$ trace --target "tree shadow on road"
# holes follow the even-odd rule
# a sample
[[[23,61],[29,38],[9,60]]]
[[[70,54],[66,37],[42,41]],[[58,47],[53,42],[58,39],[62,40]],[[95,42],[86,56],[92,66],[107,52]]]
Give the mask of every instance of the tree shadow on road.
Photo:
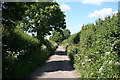
[[[42,66],[36,70],[38,72],[35,72],[34,77],[36,76],[36,77],[39,76],[40,77],[46,75],[44,73],[48,72],[47,73],[51,72],[64,71],[72,71],[73,69],[71,65],[69,60],[61,60],[59,61],[55,61],[47,62]],[[31,77],[30,79],[32,79]],[[34,79],[36,78],[32,78]]]
[[[62,71],[70,71],[74,69],[72,68],[69,60],[62,60],[60,61],[54,61],[46,63],[46,66],[48,66],[45,70],[44,72],[49,72]]]
[[[60,71],[70,71],[74,70],[70,62],[70,60],[57,60],[59,61],[55,61],[45,62],[44,65],[39,68],[35,71],[34,77],[37,76],[39,76],[40,77],[45,75],[45,73],[55,72]],[[57,51],[57,50],[52,54],[54,55],[67,56],[67,52],[65,51]],[[49,59],[48,58],[48,60],[49,60]]]
[[[57,55],[67,55],[67,52],[65,51],[55,51],[54,54]]]

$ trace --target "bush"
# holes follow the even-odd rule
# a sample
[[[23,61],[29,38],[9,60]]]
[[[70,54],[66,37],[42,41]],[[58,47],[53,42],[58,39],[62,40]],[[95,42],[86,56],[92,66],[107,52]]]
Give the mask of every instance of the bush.
[[[39,40],[28,35],[17,29],[15,29],[11,31],[5,30],[3,30],[3,39],[2,37],[3,41],[2,51],[3,67],[2,65],[3,69],[2,70],[3,74],[2,72],[3,78],[3,80],[6,79],[22,79],[28,76],[37,66],[42,65],[42,64],[54,51],[57,47],[57,44],[55,42],[47,41],[49,40],[44,40],[44,42],[40,42]],[[43,43],[42,44],[42,45],[39,44]]]
[[[74,66],[80,78],[120,78],[120,56],[119,58],[120,50],[120,45],[119,47],[120,39],[120,27],[119,29],[117,22],[118,24],[118,19],[117,15],[113,15],[112,17],[109,16],[105,18],[105,20],[98,19],[96,22],[96,24],[88,24],[82,27],[82,29],[79,33],[80,36],[76,39],[75,38],[78,33],[76,34],[75,34],[66,40],[62,42],[64,43],[68,43],[69,45],[68,50],[68,54],[70,57],[73,64],[74,62]],[[77,44],[73,41],[76,40],[78,41]],[[77,40],[79,37],[79,41]],[[71,38],[73,39],[70,39]]]
[[[67,54],[70,60],[72,65],[74,64],[74,55],[78,53],[78,49],[77,44],[79,43],[80,39],[80,33],[82,32],[79,32],[76,34],[71,35],[68,39],[64,40],[61,45],[65,48],[63,49],[67,49],[66,52],[67,50]],[[67,48],[67,46],[68,46],[68,47]]]
[[[74,64],[74,55],[78,53],[78,48],[75,46],[70,46],[69,45],[67,54],[70,60],[72,65]]]
[[[69,45],[73,44],[77,44],[79,42],[80,38],[80,31],[79,33],[71,35],[70,37],[62,42],[62,44],[68,43]]]

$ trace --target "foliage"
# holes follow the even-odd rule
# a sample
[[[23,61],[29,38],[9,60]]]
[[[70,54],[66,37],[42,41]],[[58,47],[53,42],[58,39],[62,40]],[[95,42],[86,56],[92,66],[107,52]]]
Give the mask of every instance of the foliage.
[[[60,32],[58,32],[54,30],[52,34],[52,36],[50,36],[50,40],[57,42],[61,42],[66,39],[70,37],[70,31],[67,29],[65,29]]]
[[[120,71],[119,68],[120,66],[119,59],[118,55],[114,52],[110,52],[102,53],[102,54],[98,52],[93,53],[87,52],[86,53],[82,53],[77,55],[77,53],[74,57],[75,61],[74,67],[75,67],[78,74],[80,78],[119,78]]]
[[[42,46],[39,46],[39,45],[41,42],[37,39],[30,36],[25,33],[22,33],[24,32],[17,29],[15,29],[11,31],[9,31],[5,29],[2,34],[3,34],[3,41],[2,45],[3,43],[2,50],[3,48],[2,53],[2,59],[3,63],[2,65],[3,69],[2,70],[3,80],[6,79],[12,80],[15,79],[15,80],[18,79],[22,79],[26,77],[30,74],[31,74],[34,69],[39,65],[43,65],[42,64],[54,51],[57,47],[57,44],[56,43],[52,41],[44,40],[44,44],[42,41]]]
[[[66,28],[65,17],[64,12],[62,12],[57,2],[20,2],[22,3],[14,2],[3,2],[2,5],[2,10],[3,16],[2,14],[3,20],[2,24],[3,26],[2,38],[3,40],[2,45],[3,69],[3,79],[8,78],[13,80],[13,78],[16,79],[24,78],[36,68],[37,66],[42,64],[53,52],[57,47],[57,43],[56,43],[53,41],[49,41],[43,38],[47,35],[50,35],[50,32],[54,30],[59,31],[65,28]],[[37,38],[34,38],[28,35],[24,32],[37,33]]]
[[[68,50],[68,54],[80,78],[120,78],[120,56],[119,58],[120,50],[120,45],[119,47],[120,39],[120,27],[118,25],[118,17],[117,15],[113,15],[112,17],[109,16],[105,18],[105,20],[98,19],[95,24],[88,24],[82,27],[82,30],[78,33],[80,33],[78,37],[79,39],[79,43],[78,41],[76,45],[73,40],[75,39],[76,35],[76,34],[73,35],[66,40],[62,42],[64,43],[68,43],[69,45]],[[70,39],[71,38],[73,39]],[[64,45],[65,47],[65,44]]]
[[[50,32],[54,30],[59,31],[66,28],[66,23],[64,18],[65,18],[64,12],[62,12],[57,2],[20,2],[22,3],[14,2],[3,2],[2,5],[2,10],[3,16],[2,14],[3,20],[2,24],[3,26],[2,38],[3,40],[2,44],[3,70],[2,68],[3,79],[19,79],[24,78],[36,68],[37,66],[42,64],[54,51],[57,47],[57,43],[53,41],[49,41],[43,38],[47,35],[50,35]],[[37,38],[34,38],[26,34],[25,32],[34,33],[32,34],[37,33]],[[69,35],[65,36],[68,37],[68,36]]]
[[[80,40],[80,33],[82,32],[78,32],[78,33],[72,35],[67,39],[64,40],[61,45],[66,49],[68,50],[66,50],[67,52],[68,57],[71,59],[71,64],[74,64],[74,55],[78,53],[78,48],[77,50],[78,47],[77,46]],[[68,47],[67,48],[67,46],[68,46]]]
[[[56,2],[39,2],[32,4],[26,7],[28,8],[25,12],[25,17],[24,15],[23,24],[22,22],[21,27],[24,28],[22,29],[27,31],[30,32],[37,32],[37,38],[40,39],[44,37],[45,36],[50,34],[50,31],[57,30],[58,32],[61,28],[62,29],[66,28],[66,25],[64,17],[65,17],[64,13],[61,10],[59,6]]]
[[[62,42],[63,41],[63,37],[64,37],[62,33],[63,32],[58,32],[54,30],[52,33],[52,37],[51,35],[49,39],[56,42]]]
[[[22,20],[24,13],[25,9],[24,5],[26,4],[24,3],[23,3],[15,2],[17,3],[13,2],[5,2],[3,3],[2,4],[2,19],[3,17],[2,23],[5,27],[7,30],[8,28],[8,30],[13,28],[17,26],[14,26],[18,24],[20,20]]]
[[[19,3],[15,2],[17,3],[11,2],[6,2],[2,3],[3,7],[2,6],[3,18],[3,24],[9,31],[9,29],[13,29],[14,27],[18,27],[24,31],[26,31],[30,32],[34,34],[35,33],[37,33],[37,38],[41,40],[42,41],[45,36],[50,34],[50,31],[57,30],[58,32],[61,28],[62,29],[66,28],[66,23],[64,18],[65,16],[63,12],[61,10],[57,2],[33,2],[35,3],[27,2],[26,3],[24,2]]]
[[[64,29],[66,30],[63,30],[64,39],[68,39],[69,38],[71,33],[69,29]]]
[[[119,57],[120,55],[120,40],[116,41],[115,41],[111,48],[113,49],[113,51],[117,52]]]
[[[61,43],[64,44],[66,46],[68,43],[70,45],[79,43],[80,39],[80,32],[77,33],[72,35],[67,39],[66,39]]]

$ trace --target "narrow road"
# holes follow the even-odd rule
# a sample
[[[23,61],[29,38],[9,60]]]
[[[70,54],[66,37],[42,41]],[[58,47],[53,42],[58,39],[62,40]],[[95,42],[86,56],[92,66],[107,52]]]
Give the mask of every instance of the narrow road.
[[[42,79],[45,78],[74,78],[74,80],[77,80],[77,75],[76,75],[74,70],[73,69],[71,64],[70,63],[69,59],[66,54],[65,51],[62,46],[59,46],[56,50],[54,54],[55,55],[53,55],[46,61],[44,65],[35,70],[30,76],[30,79],[36,80],[40,80],[42,77]]]

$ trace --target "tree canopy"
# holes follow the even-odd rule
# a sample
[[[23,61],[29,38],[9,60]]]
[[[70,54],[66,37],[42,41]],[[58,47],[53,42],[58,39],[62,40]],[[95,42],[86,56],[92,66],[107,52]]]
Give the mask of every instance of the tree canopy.
[[[68,29],[65,29],[60,32],[58,32],[54,30],[51,37],[49,39],[56,42],[62,42],[64,40],[69,38],[71,33]]]
[[[12,29],[12,28],[17,26],[15,25],[17,25],[19,21],[21,21],[24,14],[25,9],[25,5],[24,7],[25,3],[21,3],[15,2],[17,3],[13,2],[3,2],[2,5],[2,19],[3,17],[2,23],[5,27],[7,29]]]
[[[27,31],[31,33],[34,32],[32,33],[37,33],[37,38],[40,39],[44,38],[44,36],[49,35],[50,35],[50,31],[56,30],[58,31],[62,29],[65,29],[66,27],[66,23],[64,18],[65,18],[64,12],[62,12],[58,4],[59,3],[53,2],[36,2],[32,3],[28,2],[24,3],[26,2],[17,3],[9,2],[10,3],[6,2],[1,4],[3,5],[3,24],[6,28],[11,29],[13,25],[13,27],[16,27],[17,26],[24,31]]]

